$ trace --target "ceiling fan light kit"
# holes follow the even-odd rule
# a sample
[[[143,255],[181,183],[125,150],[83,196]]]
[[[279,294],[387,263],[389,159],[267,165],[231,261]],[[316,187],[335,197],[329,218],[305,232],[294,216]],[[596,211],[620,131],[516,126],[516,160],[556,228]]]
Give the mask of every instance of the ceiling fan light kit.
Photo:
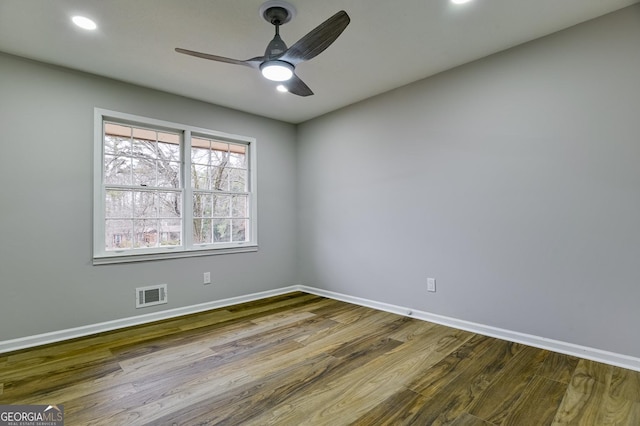
[[[264,3],[260,8],[260,16],[275,27],[275,35],[266,48],[265,55],[245,60],[239,60],[185,49],[175,48],[176,52],[214,61],[246,66],[255,69],[259,69],[264,77],[272,81],[281,82],[281,86],[289,92],[302,97],[313,95],[313,91],[296,75],[295,68],[298,64],[312,59],[322,52],[333,43],[350,23],[350,19],[346,11],[339,11],[314,29],[288,48],[279,35],[279,27],[288,22],[295,16],[296,11],[294,7],[285,1],[271,0]]]
[[[266,61],[261,64],[260,67],[261,72],[264,77],[272,81],[281,82],[292,79],[294,67],[290,64],[283,61],[274,60],[272,61]]]

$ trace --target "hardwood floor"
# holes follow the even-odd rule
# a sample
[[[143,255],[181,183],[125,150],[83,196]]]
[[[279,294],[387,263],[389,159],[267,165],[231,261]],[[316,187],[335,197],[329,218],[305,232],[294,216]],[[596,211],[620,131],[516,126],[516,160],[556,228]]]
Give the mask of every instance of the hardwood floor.
[[[0,355],[0,404],[63,404],[66,425],[237,425],[436,425],[475,426],[520,425],[640,425],[640,373],[399,316],[303,293],[296,293],[31,349]]]

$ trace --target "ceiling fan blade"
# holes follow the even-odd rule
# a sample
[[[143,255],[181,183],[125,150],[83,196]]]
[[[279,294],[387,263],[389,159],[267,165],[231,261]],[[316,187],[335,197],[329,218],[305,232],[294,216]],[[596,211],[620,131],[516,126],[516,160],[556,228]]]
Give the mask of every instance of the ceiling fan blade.
[[[314,94],[312,90],[295,74],[294,74],[291,79],[282,83],[287,89],[291,93],[300,96],[306,97]]]
[[[340,11],[331,17],[307,34],[288,49],[279,59],[290,63],[296,65],[301,62],[310,60],[319,54],[332,44],[350,23],[350,19],[348,15],[345,11]]]
[[[176,52],[192,56],[210,60],[232,64],[247,66],[253,68],[257,69],[262,62],[264,61],[264,57],[259,57],[253,58],[246,60],[240,60],[214,55],[195,51],[179,48],[174,49]]]

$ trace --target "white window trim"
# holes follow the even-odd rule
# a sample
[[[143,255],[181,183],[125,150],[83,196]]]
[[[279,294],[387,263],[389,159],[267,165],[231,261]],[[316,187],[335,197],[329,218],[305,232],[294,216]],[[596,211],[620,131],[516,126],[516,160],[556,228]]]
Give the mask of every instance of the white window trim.
[[[249,252],[258,251],[257,206],[257,193],[256,142],[255,138],[232,134],[171,122],[160,120],[99,108],[94,108],[94,153],[93,176],[93,264],[96,265],[213,255]],[[182,133],[181,160],[183,187],[183,227],[182,246],[170,246],[138,249],[130,251],[105,251],[105,230],[105,194],[103,182],[103,159],[104,155],[103,126],[104,119],[128,124],[153,127]],[[249,241],[218,244],[208,244],[193,246],[192,241],[192,222],[191,201],[192,192],[191,183],[191,157],[189,152],[191,135],[213,138],[234,143],[244,143],[249,147],[248,172],[249,176],[250,218]]]

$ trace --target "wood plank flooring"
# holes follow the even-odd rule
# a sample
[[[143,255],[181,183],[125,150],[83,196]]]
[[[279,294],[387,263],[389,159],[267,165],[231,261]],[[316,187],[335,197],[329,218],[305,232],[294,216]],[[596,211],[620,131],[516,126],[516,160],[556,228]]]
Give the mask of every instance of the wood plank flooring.
[[[0,404],[63,404],[66,425],[453,425],[457,426],[640,425],[640,373],[475,334],[303,293],[293,293],[263,300],[7,354],[0,354]]]

